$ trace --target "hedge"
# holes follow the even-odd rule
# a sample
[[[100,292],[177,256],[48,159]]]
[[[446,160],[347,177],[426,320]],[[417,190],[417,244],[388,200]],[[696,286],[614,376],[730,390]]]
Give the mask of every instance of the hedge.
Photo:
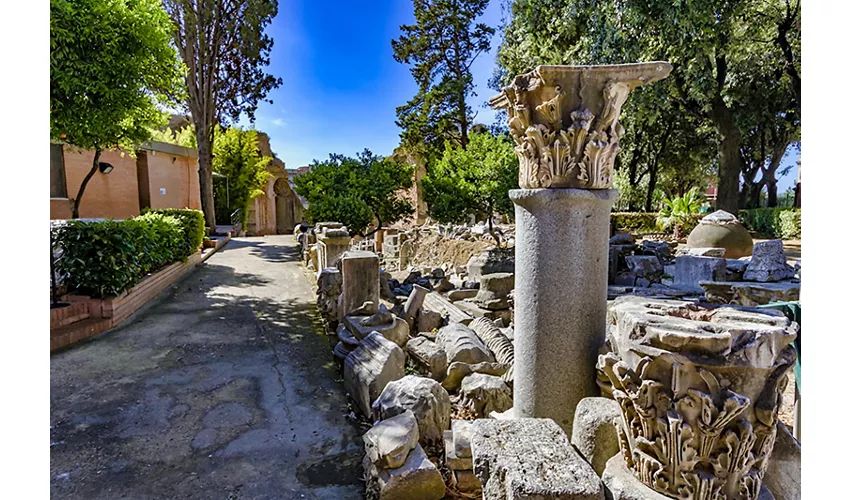
[[[738,219],[750,230],[762,234],[771,238],[777,238],[788,239],[799,238],[801,234],[801,211],[798,209],[786,208],[761,208],[755,209],[739,210]]]
[[[198,238],[196,217],[186,211],[173,215],[161,213],[167,211],[149,211],[138,217],[121,221],[109,220],[97,222],[71,221],[64,225],[53,229],[55,244],[62,249],[62,255],[56,262],[56,270],[63,278],[69,290],[99,298],[118,295],[136,285],[148,274],[176,261],[184,261],[197,250],[203,238],[203,224]]]
[[[187,244],[186,255],[190,255],[201,246],[205,233],[205,219],[202,211],[190,209],[144,209],[141,214],[153,213],[175,217],[180,223],[183,228],[185,235],[185,240]]]
[[[654,212],[613,212],[611,215],[611,225],[618,231],[626,231],[632,233],[653,233],[664,232],[672,235],[673,227],[666,231],[661,230],[657,224],[658,213]],[[682,226],[682,234],[687,235],[699,222],[706,214],[692,214],[685,217]]]

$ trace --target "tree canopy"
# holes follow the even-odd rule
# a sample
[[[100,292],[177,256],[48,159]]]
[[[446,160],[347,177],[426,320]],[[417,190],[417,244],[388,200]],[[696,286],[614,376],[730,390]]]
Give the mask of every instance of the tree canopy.
[[[273,178],[267,169],[273,158],[262,156],[259,149],[257,131],[230,128],[223,130],[218,130],[215,135],[213,165],[213,171],[227,177],[226,181],[215,183],[215,196],[223,210],[219,210],[219,215],[225,217],[229,221],[230,212],[238,208],[242,210],[242,219],[243,227],[247,217],[249,204],[254,198],[263,194],[263,187]]]
[[[412,187],[413,166],[398,163],[391,159],[375,155],[367,149],[354,158],[332,153],[327,161],[312,163],[310,171],[294,177],[295,191],[306,198],[309,205],[306,215],[311,222],[334,221],[344,223],[351,233],[364,235],[366,229],[375,221],[375,230],[398,221],[414,212],[409,201],[400,196],[399,191]]]
[[[492,218],[496,213],[513,215],[513,205],[508,195],[508,190],[518,187],[519,170],[518,159],[513,149],[513,142],[506,136],[495,136],[488,132],[471,132],[466,150],[451,143],[447,143],[443,156],[428,172],[423,181],[424,198],[428,205],[429,215],[441,222],[459,223],[468,220],[470,215],[486,216],[492,232]]]
[[[470,67],[478,55],[490,49],[490,39],[495,30],[482,23],[474,22],[487,6],[488,0],[413,0],[416,25],[401,25],[402,36],[392,42],[394,57],[398,62],[412,65],[411,72],[420,89],[411,101],[397,108],[398,126],[402,128],[402,146],[415,146],[427,156],[432,151],[441,152],[445,141],[452,141],[465,148],[468,142],[469,128],[474,117],[467,100],[473,94],[473,82]]]
[[[623,140],[624,152],[619,167],[636,158],[629,153],[651,154],[638,161],[640,170],[649,171],[656,165],[682,166],[680,160],[718,166],[718,207],[734,212],[738,209],[740,176],[757,130],[764,130],[766,152],[755,161],[778,160],[799,129],[799,53],[800,21],[799,0],[735,0],[724,2],[701,0],[685,2],[662,0],[516,0],[497,60],[499,67],[493,83],[500,85],[540,64],[606,64],[658,60],[669,60],[674,67],[669,79],[637,90],[622,111],[628,133]],[[690,141],[688,147],[675,152],[675,147]],[[770,168],[760,169],[769,178]],[[657,94],[642,100],[641,95]],[[770,134],[769,130],[786,132]]]
[[[166,118],[158,106],[179,98],[181,94],[180,80],[183,70],[170,43],[170,23],[158,0],[51,0],[50,35],[50,77],[51,95],[50,128],[51,140],[60,140],[77,147],[95,151],[92,168],[81,184],[79,191],[73,201],[72,216],[78,218],[80,202],[88,182],[97,170],[101,150],[120,146],[131,152],[150,137],[150,130],[164,123]]]
[[[266,99],[269,92],[281,84],[281,80],[266,73],[273,41],[265,32],[265,28],[277,14],[279,3],[275,0],[162,0],[173,24],[173,42],[188,69],[186,77],[187,103],[195,130],[199,156],[201,199],[207,225],[215,228],[215,215],[212,178],[212,152],[213,136],[217,125],[226,126],[235,122],[245,113],[252,123],[258,104]]]

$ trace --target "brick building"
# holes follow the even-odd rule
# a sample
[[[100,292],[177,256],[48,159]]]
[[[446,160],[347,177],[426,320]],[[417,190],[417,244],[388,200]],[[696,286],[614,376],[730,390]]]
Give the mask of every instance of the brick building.
[[[143,208],[182,208],[201,209],[197,154],[196,150],[176,145],[158,142],[148,142],[137,151],[134,158],[127,151],[111,150],[102,152],[100,159],[101,167],[90,180],[82,197],[79,214],[81,218],[111,218],[122,219],[138,215]],[[50,220],[71,218],[71,201],[76,195],[83,179],[91,169],[94,151],[81,151],[71,146],[51,143],[50,198]]]

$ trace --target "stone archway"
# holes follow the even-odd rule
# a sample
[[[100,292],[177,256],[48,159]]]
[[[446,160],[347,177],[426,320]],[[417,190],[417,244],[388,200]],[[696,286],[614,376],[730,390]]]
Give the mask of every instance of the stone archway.
[[[295,196],[288,182],[288,178],[282,177],[274,180],[275,206],[275,218],[276,222],[275,227],[277,234],[288,234],[293,231],[295,224]]]

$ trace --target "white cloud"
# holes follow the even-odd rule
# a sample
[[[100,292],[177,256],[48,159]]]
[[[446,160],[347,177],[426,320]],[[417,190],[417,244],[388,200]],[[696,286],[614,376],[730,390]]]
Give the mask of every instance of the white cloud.
[[[277,127],[283,127],[287,124],[281,119],[278,118],[271,120],[271,124],[272,124]]]

